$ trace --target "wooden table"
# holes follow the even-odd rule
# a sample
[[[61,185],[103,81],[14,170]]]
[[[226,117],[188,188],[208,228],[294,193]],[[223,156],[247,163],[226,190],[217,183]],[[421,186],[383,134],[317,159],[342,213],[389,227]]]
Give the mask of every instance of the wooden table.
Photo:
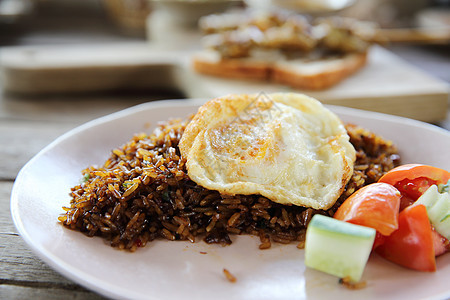
[[[11,219],[9,206],[10,194],[16,175],[23,165],[40,150],[60,135],[73,128],[87,121],[137,104],[157,99],[178,98],[182,96],[174,92],[154,91],[150,91],[139,94],[119,93],[104,95],[88,95],[76,96],[70,95],[34,98],[14,95],[0,95],[0,234],[0,299],[102,299],[102,297],[63,277],[51,269],[34,255],[18,234]],[[400,54],[405,53],[408,60],[414,62],[425,70],[431,72],[449,82],[448,73],[449,64],[448,57],[423,48],[399,48],[394,50]],[[40,40],[39,35],[32,36],[24,43],[31,44]],[[450,130],[450,124],[448,119],[440,124]],[[98,35],[104,36],[106,32],[100,31]]]

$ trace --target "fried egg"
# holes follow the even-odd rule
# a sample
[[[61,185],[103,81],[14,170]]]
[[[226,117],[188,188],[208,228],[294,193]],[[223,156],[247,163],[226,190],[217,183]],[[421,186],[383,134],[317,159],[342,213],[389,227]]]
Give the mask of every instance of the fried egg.
[[[203,105],[186,128],[179,145],[182,156],[186,161],[188,176],[199,185],[211,190],[216,190],[223,194],[231,195],[240,194],[248,195],[255,194],[262,195],[275,202],[319,209],[328,209],[336,202],[353,173],[353,166],[355,159],[355,151],[344,126],[338,117],[318,101],[305,95],[290,93],[261,94],[255,95],[231,95],[214,99]]]

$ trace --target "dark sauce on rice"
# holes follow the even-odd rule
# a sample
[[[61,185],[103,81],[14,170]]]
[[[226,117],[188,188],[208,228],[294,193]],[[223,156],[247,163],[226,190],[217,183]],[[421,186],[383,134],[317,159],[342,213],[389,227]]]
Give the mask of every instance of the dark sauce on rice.
[[[215,191],[205,189],[189,179],[185,166],[185,162],[180,156],[178,144],[188,121],[173,120],[159,124],[157,129],[150,135],[142,134],[134,136],[127,144],[114,150],[102,167],[91,166],[83,171],[84,182],[72,188],[70,207],[64,207],[65,214],[58,218],[68,228],[80,231],[89,236],[100,236],[109,242],[111,246],[133,251],[156,239],[187,240],[192,242],[201,237],[206,243],[231,244],[230,234],[249,234],[259,236],[261,243],[259,249],[270,248],[272,242],[285,243],[297,242],[299,248],[303,248],[306,228],[312,216],[317,213],[332,216],[341,203],[351,194],[365,185],[376,182],[385,172],[400,164],[400,158],[394,145],[378,136],[357,126],[351,125],[346,126],[350,139],[356,150],[357,156],[354,168],[354,173],[345,190],[333,207],[327,211],[295,206],[281,205],[259,195],[238,195],[232,196],[222,195]]]

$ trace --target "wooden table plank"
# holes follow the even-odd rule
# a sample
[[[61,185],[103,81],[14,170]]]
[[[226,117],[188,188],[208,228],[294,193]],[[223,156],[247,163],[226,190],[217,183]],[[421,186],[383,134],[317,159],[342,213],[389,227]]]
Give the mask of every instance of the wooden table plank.
[[[8,234],[0,233],[1,256],[0,257],[0,280],[2,284],[6,284],[24,286],[30,286],[37,285],[46,286],[58,288],[73,289],[78,287],[78,285],[60,275],[39,259],[29,248],[18,234]]]
[[[13,185],[13,181],[0,181],[0,234],[17,235],[17,231],[15,227],[12,222],[12,219],[10,213],[9,198],[10,200],[11,190]],[[0,248],[4,246],[3,244],[0,244]]]
[[[60,123],[58,124],[45,122],[33,121],[28,122],[13,120],[5,121],[0,119],[0,145],[2,145],[0,153],[0,178],[3,179],[13,180],[24,164],[49,143],[65,132],[76,126],[74,123]]]
[[[101,299],[106,299],[98,295],[84,289],[80,288],[80,290],[69,290],[61,288],[56,288],[44,286],[32,286],[28,287],[18,286],[6,284],[0,284],[0,299],[44,299],[49,300],[72,299],[94,300]]]
[[[58,123],[63,122],[72,122],[77,124],[81,124],[88,121],[132,106],[151,101],[167,99],[183,99],[184,95],[176,91],[148,91],[140,93],[115,93],[104,95],[59,95],[36,97],[32,97],[10,94],[0,95],[0,120],[6,120],[17,119],[27,121],[39,121],[54,122]]]

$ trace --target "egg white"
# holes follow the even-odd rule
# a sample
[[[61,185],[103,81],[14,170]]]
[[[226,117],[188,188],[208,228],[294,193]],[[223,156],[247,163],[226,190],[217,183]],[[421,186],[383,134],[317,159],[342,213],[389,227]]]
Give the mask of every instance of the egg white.
[[[189,177],[198,184],[206,188],[230,195],[239,194],[257,194],[262,195],[277,203],[298,205],[318,209],[328,209],[334,204],[352,175],[355,153],[344,126],[337,116],[316,100],[301,94],[284,93],[264,95],[231,95],[214,99],[203,105],[185,130],[179,145],[181,153],[185,159]]]

